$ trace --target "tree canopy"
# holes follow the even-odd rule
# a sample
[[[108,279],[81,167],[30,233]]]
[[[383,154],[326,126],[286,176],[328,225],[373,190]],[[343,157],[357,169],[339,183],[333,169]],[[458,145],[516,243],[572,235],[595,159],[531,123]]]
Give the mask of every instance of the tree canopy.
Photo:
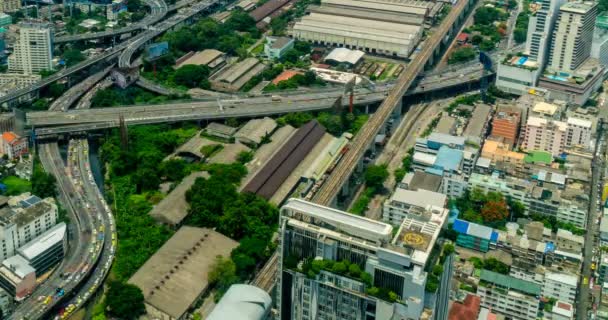
[[[129,320],[136,319],[141,315],[145,313],[144,297],[142,291],[137,286],[117,281],[110,282],[109,289],[106,295],[106,301],[110,314],[123,319]]]
[[[389,174],[387,169],[387,165],[371,165],[367,167],[365,174],[365,182],[368,187],[376,189],[382,189],[384,181],[388,178]]]

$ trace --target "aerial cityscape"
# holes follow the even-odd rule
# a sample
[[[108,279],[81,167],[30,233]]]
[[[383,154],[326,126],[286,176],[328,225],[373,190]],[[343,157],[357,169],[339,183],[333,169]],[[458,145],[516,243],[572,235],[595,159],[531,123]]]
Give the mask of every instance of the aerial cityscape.
[[[249,320],[583,320],[608,319],[608,0],[0,0],[0,319]]]

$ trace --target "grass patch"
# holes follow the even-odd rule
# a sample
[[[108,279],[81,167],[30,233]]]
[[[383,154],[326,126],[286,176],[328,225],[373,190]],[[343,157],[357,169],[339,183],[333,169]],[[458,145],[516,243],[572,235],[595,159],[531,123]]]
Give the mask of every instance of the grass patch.
[[[251,50],[251,53],[254,55],[258,55],[264,52],[264,43],[262,42]]]
[[[26,192],[31,192],[32,186],[31,182],[27,180],[20,178],[16,176],[8,176],[2,180],[2,183],[6,185],[7,189],[5,194],[10,196],[11,195],[17,195]]]
[[[212,144],[208,145],[202,146],[200,151],[205,158],[209,158],[216,154],[224,148],[224,146],[220,144]]]

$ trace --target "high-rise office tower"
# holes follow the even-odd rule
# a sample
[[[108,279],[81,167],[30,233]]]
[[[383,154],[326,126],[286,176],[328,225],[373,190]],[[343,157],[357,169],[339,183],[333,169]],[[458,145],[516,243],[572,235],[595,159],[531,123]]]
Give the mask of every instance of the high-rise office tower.
[[[590,55],[593,38],[594,27],[597,14],[597,2],[587,1],[584,2],[579,1],[567,3],[561,6],[559,16],[553,32],[549,60],[547,68],[558,71],[572,72],[582,64]]]
[[[51,24],[42,22],[32,21],[18,23],[18,32],[14,46],[14,50],[8,59],[8,70],[13,73],[30,74],[35,74],[45,70],[52,70],[53,32]]]
[[[541,6],[536,12],[536,14],[531,16],[529,21],[526,47],[526,51],[529,55],[530,60],[538,62],[539,66],[543,68],[547,58],[549,46],[552,30],[560,8],[567,0],[542,0],[536,3]]]
[[[599,60],[600,64],[608,67],[608,15],[599,16],[596,20],[596,26],[594,32],[593,41],[591,51],[591,57]]]
[[[426,221],[405,218],[395,234],[391,225],[297,199],[291,199],[281,208],[280,227],[279,260],[280,264],[277,285],[277,304],[281,320],[304,320],[321,319],[354,320],[415,319],[431,315],[431,311],[424,308],[427,276],[424,268],[441,229],[445,224],[447,214],[438,214],[427,217]]]

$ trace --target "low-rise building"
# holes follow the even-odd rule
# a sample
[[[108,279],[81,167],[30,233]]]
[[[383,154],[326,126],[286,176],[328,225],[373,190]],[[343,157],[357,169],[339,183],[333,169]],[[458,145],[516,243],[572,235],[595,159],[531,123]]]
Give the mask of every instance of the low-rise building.
[[[458,233],[456,244],[462,247],[482,252],[488,252],[490,249],[495,248],[500,234],[495,230],[489,227],[470,222],[464,220],[456,219],[451,228]]]
[[[4,132],[2,135],[2,140],[0,144],[0,153],[7,156],[9,160],[12,159],[18,158],[23,155],[28,153],[28,145],[27,138],[20,136],[13,132]]]
[[[448,320],[461,320],[468,319],[477,320],[479,314],[481,301],[479,297],[473,294],[467,294],[465,298],[460,301],[455,301],[452,305],[449,312],[448,316]]]
[[[557,301],[552,307],[550,312],[545,310],[544,315],[544,319],[551,320],[573,320],[575,315],[574,307],[573,304],[568,303],[561,301]]]
[[[512,147],[516,144],[518,137],[519,130],[521,118],[521,113],[520,111],[510,107],[499,107],[492,120],[492,124],[491,137],[495,138],[499,137],[503,139],[504,142]]]
[[[528,320],[537,318],[539,307],[539,297],[541,293],[541,287],[537,284],[487,270],[483,269],[480,275],[480,281],[477,289],[477,293],[481,299],[481,306],[515,320]]]
[[[235,92],[241,89],[249,80],[263,71],[266,66],[257,59],[252,57],[225,67],[213,75],[210,79],[212,89],[219,91]]]
[[[233,127],[221,124],[216,122],[211,122],[205,129],[205,134],[227,140],[233,137],[233,136],[236,132],[239,129]]]
[[[209,67],[209,69],[213,70],[222,67],[226,62],[226,54],[218,50],[212,49],[206,49],[197,53],[190,52],[181,57],[177,60],[175,64],[175,69],[186,65],[200,65]]]
[[[294,39],[287,37],[266,36],[265,40],[264,49],[265,56],[270,59],[281,59],[285,53],[293,48],[295,43]]]
[[[263,119],[254,119],[249,121],[233,135],[237,142],[238,141],[246,145],[253,146],[253,147],[257,146],[262,142],[264,138],[270,135],[274,131],[277,126],[276,120],[268,117],[264,117]]]
[[[475,144],[480,145],[485,138],[487,134],[489,123],[492,114],[493,108],[492,106],[484,104],[476,104],[471,116],[466,126],[462,135],[466,140]]]
[[[3,261],[0,267],[0,287],[12,296],[17,301],[21,301],[33,292],[36,286],[36,277],[35,270],[24,258],[19,255],[15,255]]]
[[[547,272],[544,277],[544,284],[542,288],[542,296],[552,298],[572,304],[575,303],[577,291],[578,283],[578,277],[570,274],[561,273]]]
[[[583,252],[584,244],[584,237],[582,236],[575,235],[570,231],[562,229],[558,229],[556,235],[556,244],[559,249],[568,252],[579,253]]]

